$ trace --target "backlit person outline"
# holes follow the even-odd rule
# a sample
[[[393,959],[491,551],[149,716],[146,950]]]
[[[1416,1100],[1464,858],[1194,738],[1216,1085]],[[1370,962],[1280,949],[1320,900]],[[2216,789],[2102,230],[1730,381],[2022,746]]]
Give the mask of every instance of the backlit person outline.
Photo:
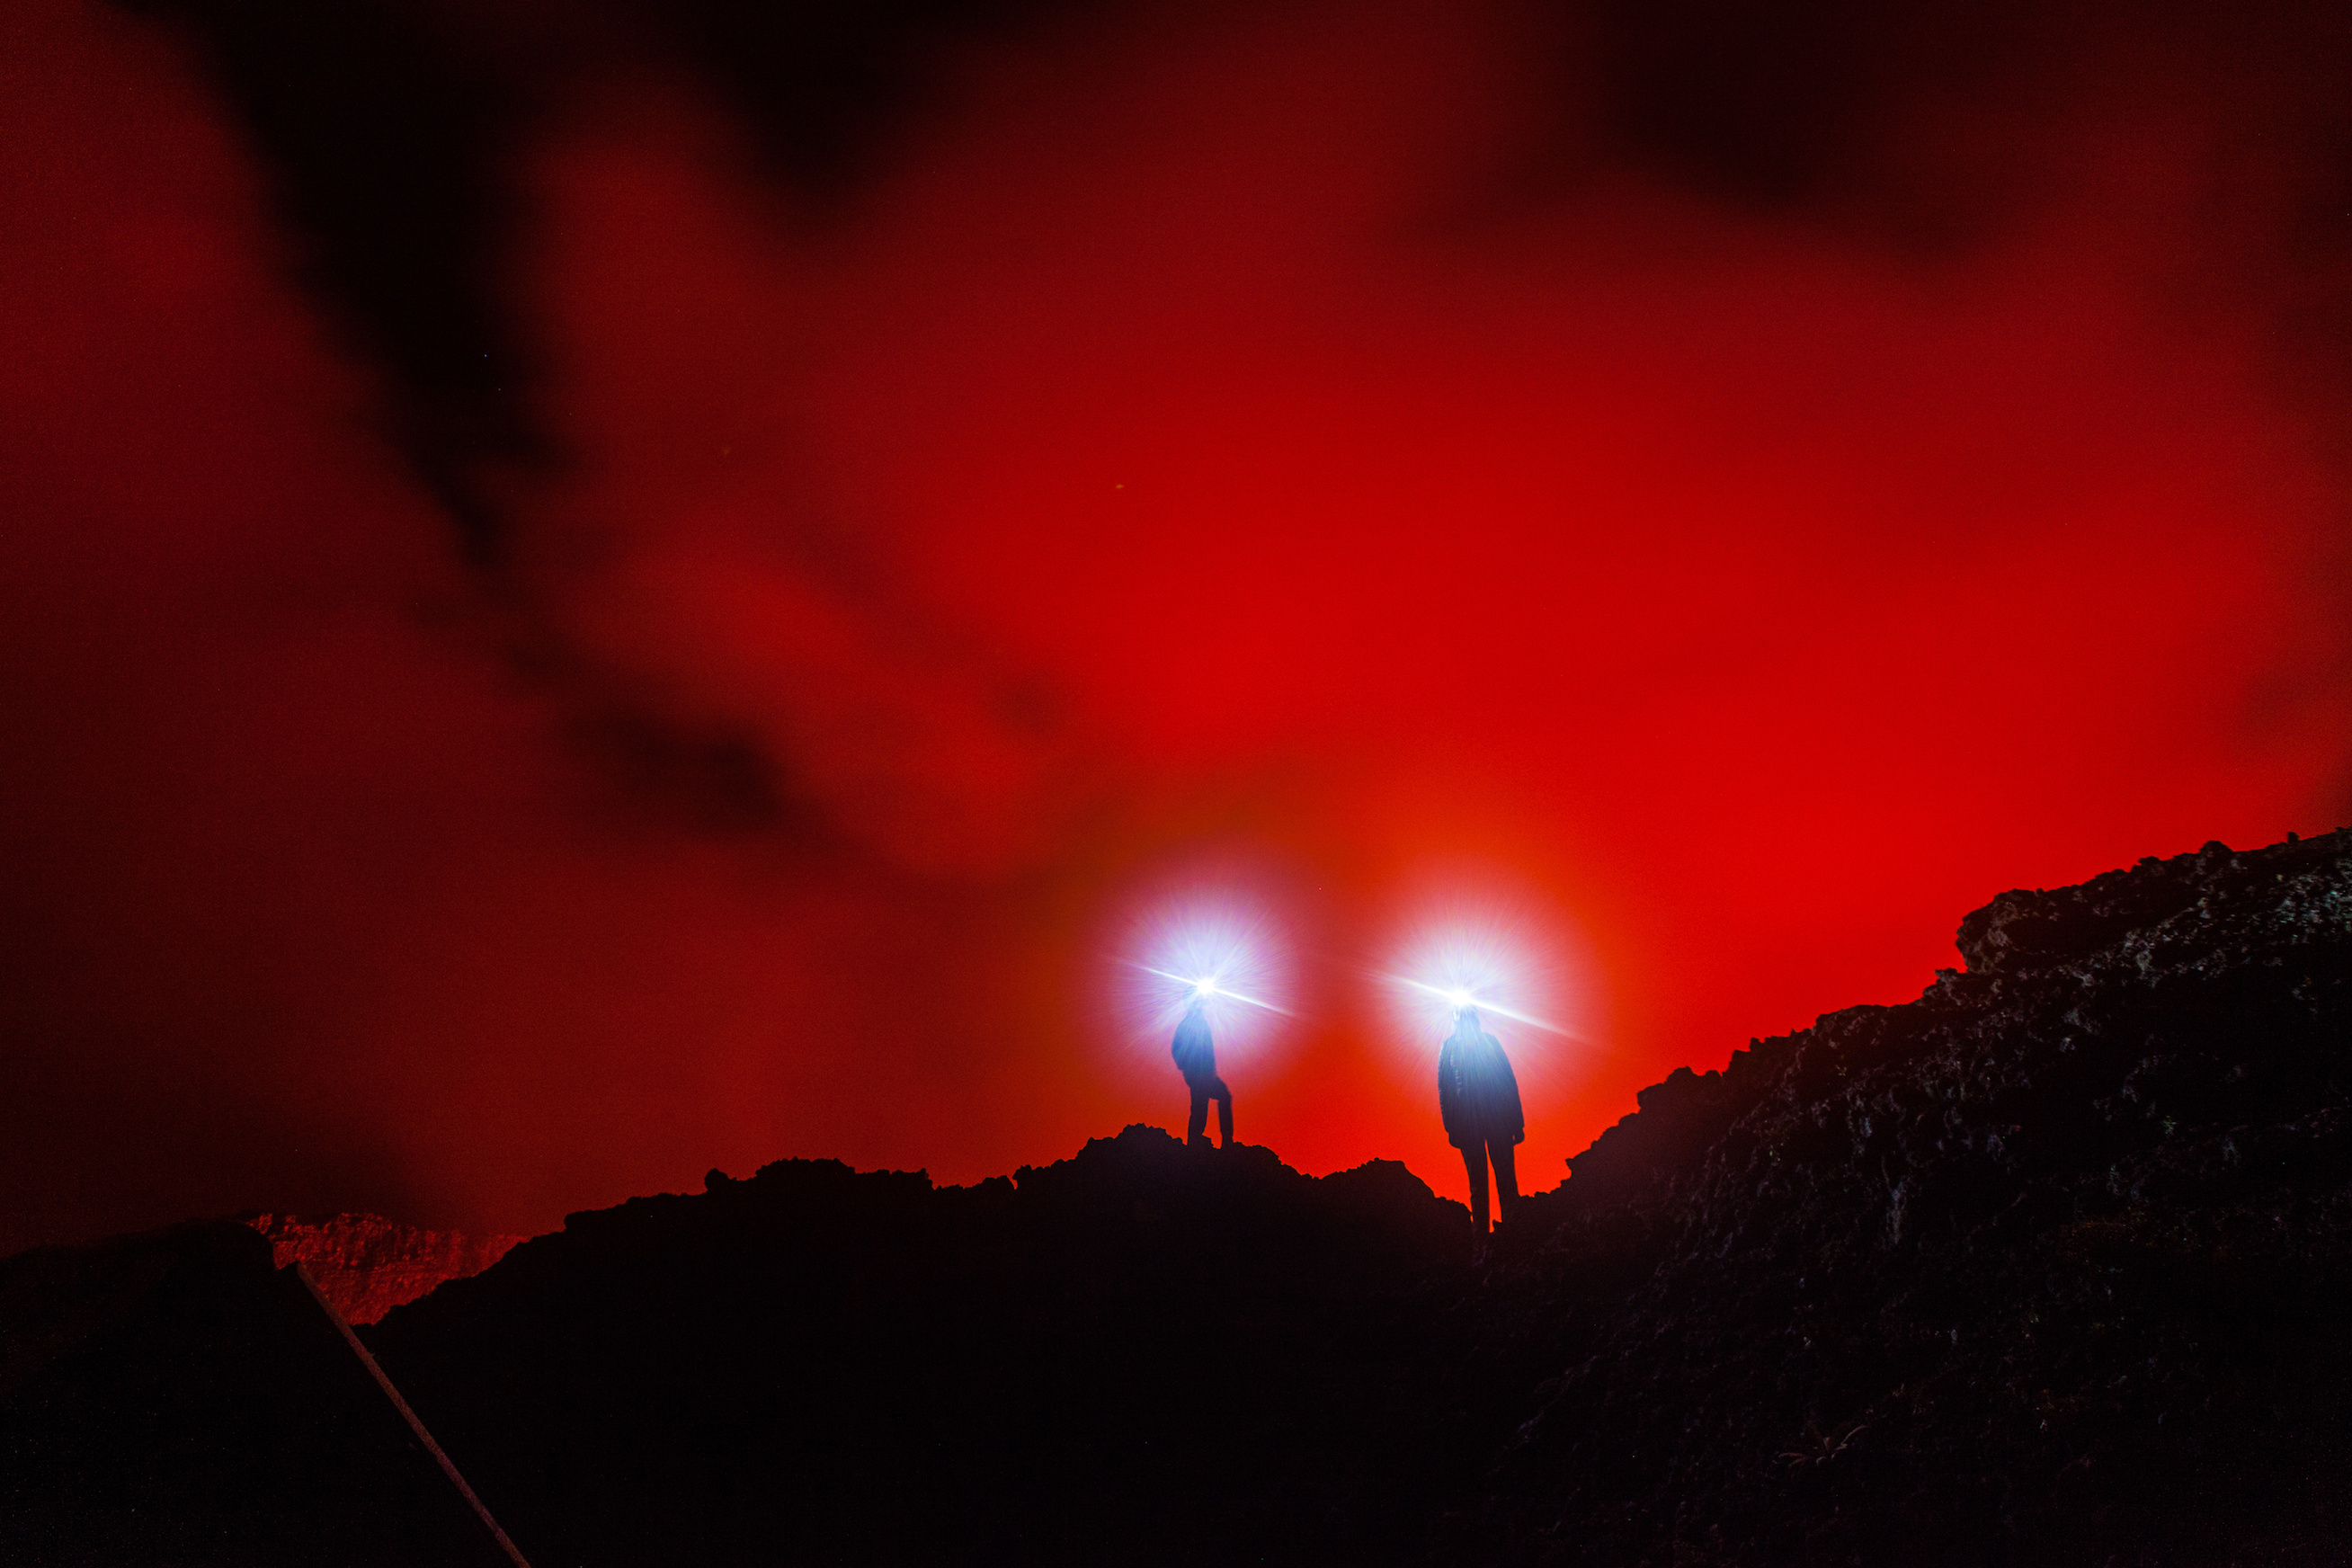
[[[1175,1032],[1171,1053],[1191,1092],[1186,1143],[1204,1146],[1208,1103],[1213,1099],[1218,1103],[1220,1143],[1226,1148],[1233,1145],[1233,1110],[1231,1091],[1217,1075],[1213,1045],[1205,1013],[1205,998],[1196,995]]]
[[[1440,1111],[1448,1141],[1463,1152],[1469,1182],[1474,1233],[1482,1247],[1488,1229],[1487,1168],[1491,1160],[1501,1222],[1507,1225],[1517,1204],[1514,1147],[1524,1139],[1524,1114],[1515,1074],[1499,1041],[1481,1029],[1475,1006],[1463,1005],[1455,1010],[1454,1033],[1442,1045],[1438,1064]]]

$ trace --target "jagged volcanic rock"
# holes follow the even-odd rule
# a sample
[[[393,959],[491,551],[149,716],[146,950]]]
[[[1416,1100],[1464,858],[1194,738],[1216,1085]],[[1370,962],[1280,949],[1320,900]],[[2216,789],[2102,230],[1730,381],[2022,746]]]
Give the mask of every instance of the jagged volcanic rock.
[[[1465,1215],[1392,1163],[1310,1180],[1264,1150],[1201,1151],[1137,1127],[1055,1165],[962,1188],[804,1160],[588,1215],[388,1315],[365,1336],[503,1524],[541,1566],[682,1563],[2169,1564],[2352,1563],[2352,1355],[2341,1331],[2352,1277],[2352,832],[2241,854],[2218,845],[2062,890],[2007,893],[1961,925],[1966,963],[1905,1006],[1853,1008],[1650,1088],[1554,1192],[1530,1196],[1491,1264],[1470,1263]],[[441,1530],[456,1552],[478,1549],[320,1346],[321,1319],[291,1311],[251,1231],[0,1261],[0,1555],[10,1561],[400,1561],[383,1543]],[[103,1540],[124,1499],[196,1518],[173,1542],[243,1528],[236,1553],[27,1555],[26,1540]],[[327,1498],[357,1549],[300,1512]],[[120,1433],[144,1457],[107,1469]]]
[[[2338,1563],[2352,1560],[2352,1355],[2344,1340],[2352,1268],[2352,1055],[2347,1033],[2352,833],[2238,855],[2221,844],[2054,892],[2011,892],[1968,917],[1958,937],[1968,973],[1944,972],[1917,1003],[1834,1013],[1797,1035],[1754,1044],[1720,1074],[1679,1073],[1642,1095],[1640,1110],[1571,1162],[1575,1178],[1544,1205],[1557,1228],[1465,1314],[1499,1365],[1541,1378],[1478,1490],[1449,1522],[1442,1556],[1458,1563]]]
[[[268,1245],[243,1224],[211,1220],[90,1246],[40,1248],[0,1260],[0,1563],[34,1568],[216,1568],[329,1563],[358,1568],[509,1564],[298,1279],[272,1267]]]
[[[1264,1153],[1208,1157],[1139,1128],[1050,1169],[968,1190],[803,1163],[593,1215],[385,1320],[374,1338],[523,1537],[583,1563],[676,1561],[1753,1563],[2339,1563],[2352,1554],[2344,1463],[2352,1367],[2337,1327],[2352,1270],[2352,1062],[2345,1047],[2352,835],[2235,855],[2221,845],[2060,891],[2006,894],[1962,926],[1968,973],[1945,972],[1916,1004],[1851,1009],[1656,1086],[1525,1213],[1496,1266],[1467,1268],[1459,1215],[1393,1167],[1309,1183]]]
[[[348,1212],[328,1218],[308,1220],[290,1215],[262,1213],[242,1216],[268,1240],[277,1267],[305,1266],[331,1302],[352,1324],[373,1323],[392,1308],[420,1298],[448,1279],[470,1277],[493,1264],[524,1237],[506,1234],[478,1237],[407,1226],[377,1215]]]
[[[1379,1562],[1422,1552],[1431,1408],[1447,1355],[1423,1282],[1437,1260],[1466,1251],[1466,1213],[1389,1161],[1310,1180],[1262,1149],[1190,1150],[1157,1130],[1134,1126],[1054,1166],[943,1190],[918,1173],[855,1173],[835,1162],[782,1161],[740,1182],[712,1172],[705,1194],[637,1199],[519,1246],[499,1267],[393,1312],[368,1335],[386,1365],[526,1552],[564,1563]]]

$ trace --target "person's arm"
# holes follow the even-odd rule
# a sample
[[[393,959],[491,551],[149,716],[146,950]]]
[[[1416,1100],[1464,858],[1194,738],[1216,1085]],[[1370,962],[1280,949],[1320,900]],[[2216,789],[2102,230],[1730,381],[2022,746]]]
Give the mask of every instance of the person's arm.
[[[1441,1047],[1437,1069],[1441,1121],[1449,1141],[1458,1142],[1458,1129],[1464,1109],[1458,1090],[1454,1044],[1450,1040]]]
[[[1521,1099],[1514,1069],[1497,1040],[1495,1044],[1495,1055],[1499,1067],[1499,1080],[1507,1097],[1510,1130],[1509,1142],[1516,1144],[1524,1141],[1525,1122]]]

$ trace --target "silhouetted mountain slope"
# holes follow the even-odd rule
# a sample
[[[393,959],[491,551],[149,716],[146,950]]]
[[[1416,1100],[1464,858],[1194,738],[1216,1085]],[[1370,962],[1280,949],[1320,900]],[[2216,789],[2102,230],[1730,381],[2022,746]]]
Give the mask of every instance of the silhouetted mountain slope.
[[[1190,1150],[1156,1130],[1135,1126],[1055,1165],[964,1188],[934,1189],[919,1173],[856,1173],[834,1162],[782,1161],[740,1183],[713,1172],[706,1194],[639,1199],[520,1246],[495,1268],[393,1312],[368,1335],[409,1396],[527,1552],[564,1563],[1385,1561],[1422,1552],[1430,1408],[1449,1355],[1421,1281],[1433,1260],[1465,1249],[1466,1215],[1391,1162],[1310,1180],[1261,1149]]]
[[[1204,1152],[1138,1126],[1056,1164],[963,1188],[803,1160],[572,1219],[363,1331],[425,1421],[539,1568],[700,1563],[2185,1564],[2352,1563],[2352,1356],[2343,1332],[2352,1274],[2352,831],[2238,855],[2219,845],[2059,891],[2004,894],[1960,928],[1968,964],[1905,1006],[1853,1008],[1650,1088],[1554,1192],[1532,1196],[1493,1264],[1471,1266],[1465,1213],[1391,1162],[1310,1180],[1261,1149]],[[14,1563],[478,1561],[488,1543],[267,1262],[251,1231],[218,1226],[0,1265],[0,1556]],[[125,1528],[123,1503],[179,1516]]]
[[[2240,854],[2221,845],[2055,892],[2011,892],[1967,918],[1958,942],[1969,964],[1904,1007],[1855,1007],[1738,1055],[1724,1074],[1678,1074],[1642,1096],[1642,1110],[1575,1159],[1548,1242],[1490,1282],[1482,1331],[1549,1377],[1447,1539],[1444,1557],[1463,1563],[2341,1563],[2352,1560],[2346,1291],[2352,1284],[2352,1059],[2346,1024],[2352,834]]]
[[[2346,1142],[2347,834],[2238,856],[2219,846],[2053,893],[2011,893],[1968,918],[1959,940],[1969,964],[1906,1006],[1854,1008],[1657,1086],[1529,1209],[1498,1265],[1469,1269],[1460,1214],[1393,1166],[1310,1182],[1260,1151],[1208,1155],[1138,1128],[1055,1166],[969,1190],[806,1163],[587,1216],[384,1321],[372,1337],[520,1537],[564,1561],[1749,1563],[2343,1562],[2347,1360],[2336,1324],[2352,1267],[2352,1144]]]
[[[0,1261],[0,1563],[51,1568],[239,1568],[250,1564],[404,1568],[424,1563],[489,1567],[509,1563],[292,1273],[272,1269],[269,1242],[240,1223],[197,1222],[91,1247],[39,1248]]]

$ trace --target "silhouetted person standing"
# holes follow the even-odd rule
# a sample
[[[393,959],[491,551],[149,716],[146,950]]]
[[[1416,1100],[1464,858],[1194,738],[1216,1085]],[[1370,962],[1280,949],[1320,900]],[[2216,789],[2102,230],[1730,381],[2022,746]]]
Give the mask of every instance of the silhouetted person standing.
[[[1204,1145],[1209,1100],[1214,1100],[1218,1104],[1220,1142],[1229,1148],[1233,1142],[1233,1111],[1231,1092],[1217,1075],[1213,1046],[1202,999],[1196,998],[1174,1034],[1171,1054],[1191,1092],[1187,1145]]]
[[[1517,1202],[1514,1147],[1524,1139],[1524,1116],[1515,1074],[1497,1039],[1481,1030],[1474,1006],[1456,1009],[1454,1033],[1442,1046],[1438,1066],[1441,1117],[1449,1141],[1463,1152],[1469,1180],[1474,1231],[1482,1246],[1488,1230],[1487,1166],[1491,1160],[1502,1222],[1507,1225]]]

